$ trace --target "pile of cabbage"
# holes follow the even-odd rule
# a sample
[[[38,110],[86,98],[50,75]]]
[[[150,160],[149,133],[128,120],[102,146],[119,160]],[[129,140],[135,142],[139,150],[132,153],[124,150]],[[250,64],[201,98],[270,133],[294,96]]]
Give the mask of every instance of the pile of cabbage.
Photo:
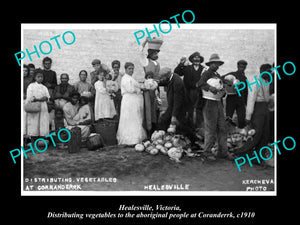
[[[158,86],[158,84],[154,79],[150,78],[148,79],[146,79],[142,85],[141,86],[141,87],[146,89],[149,90],[155,90]]]
[[[243,146],[245,142],[249,140],[253,140],[253,135],[255,134],[255,130],[254,129],[250,129],[244,128],[239,131],[228,134],[227,139],[227,146],[229,151],[230,151],[236,148]]]
[[[228,134],[227,137],[227,143],[228,151],[230,152],[234,152],[235,149],[242,147],[245,143],[246,141],[251,140],[249,141],[253,140],[253,137],[255,133],[255,129],[253,129],[243,128],[245,129],[237,130]],[[215,144],[211,150],[214,155],[217,155],[218,147],[216,142]]]
[[[153,133],[150,140],[140,143],[135,145],[135,150],[139,152],[145,152],[152,155],[162,154],[168,156],[172,160],[176,162],[181,162],[180,160],[185,153],[188,156],[195,156],[195,154],[191,153],[190,145],[191,143],[189,139],[183,135],[175,134],[176,127],[171,125],[166,132],[162,130],[158,130]],[[242,146],[248,139],[252,140],[255,133],[255,129],[242,129],[242,130],[230,133],[227,137],[227,146],[229,151],[234,151],[234,149]],[[217,152],[217,143],[212,147],[212,151],[215,155]]]
[[[234,85],[240,82],[234,75],[230,74],[226,76],[225,75],[225,80],[229,81],[231,84],[232,85]]]
[[[213,87],[214,87],[218,90],[222,90],[223,88],[223,84],[222,80],[216,77],[212,77],[214,78],[211,78],[207,80],[207,84],[208,84]]]
[[[135,150],[141,152],[146,152],[152,155],[162,154],[167,156],[172,160],[176,162],[180,162],[180,160],[185,152],[190,152],[191,150],[189,149],[190,145],[190,140],[184,136],[183,135],[175,134],[175,131],[176,127],[171,125],[166,132],[162,130],[158,130],[153,133],[151,137],[151,140],[148,140],[135,146]]]

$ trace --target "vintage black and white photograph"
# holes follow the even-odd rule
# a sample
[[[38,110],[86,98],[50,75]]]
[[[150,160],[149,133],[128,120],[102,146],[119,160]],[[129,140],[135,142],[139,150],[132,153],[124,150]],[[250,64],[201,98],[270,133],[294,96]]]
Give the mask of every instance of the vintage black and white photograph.
[[[276,133],[276,90],[277,77],[273,68],[277,66],[276,57],[276,24],[180,24],[180,28],[174,23],[162,29],[152,24],[32,24],[21,24],[22,47],[16,58],[21,67],[22,79],[21,113],[22,129],[21,141],[26,154],[21,156],[21,195],[219,195],[276,195],[277,172],[275,143]]]

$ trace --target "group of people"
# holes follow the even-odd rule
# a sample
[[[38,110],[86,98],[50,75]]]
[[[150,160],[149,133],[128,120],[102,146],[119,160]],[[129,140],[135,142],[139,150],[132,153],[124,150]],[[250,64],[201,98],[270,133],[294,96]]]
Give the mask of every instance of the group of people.
[[[157,58],[163,41],[155,38],[151,40],[146,39],[140,47],[140,66],[144,68],[145,80],[150,79],[157,83],[157,87],[150,89],[133,78],[135,65],[131,62],[125,62],[125,73],[120,72],[121,63],[117,60],[112,61],[110,69],[98,59],[91,61],[94,71],[90,73],[91,84],[87,81],[88,73],[84,70],[79,71],[79,81],[73,85],[69,84],[69,75],[65,73],[60,75],[60,84],[57,84],[57,74],[51,69],[52,61],[49,57],[43,59],[43,69],[35,69],[33,64],[24,65],[24,104],[31,102],[41,102],[41,112],[29,113],[24,112],[24,133],[29,136],[35,138],[48,135],[51,130],[58,130],[63,127],[70,129],[75,126],[80,126],[83,140],[89,136],[91,124],[95,123],[99,120],[109,118],[119,120],[116,136],[119,144],[132,146],[150,137],[155,130],[167,130],[171,124],[176,126],[176,132],[184,135],[190,139],[192,150],[199,150],[198,139],[196,133],[200,130],[204,130],[204,146],[203,155],[209,159],[214,160],[216,156],[210,151],[217,140],[218,146],[218,152],[217,157],[225,158],[230,156],[227,147],[227,131],[226,127],[228,123],[233,124],[233,116],[235,111],[237,115],[237,127],[242,130],[250,124],[256,131],[254,139],[235,151],[236,155],[243,154],[254,147],[267,145],[269,141],[270,129],[270,114],[270,100],[274,90],[273,85],[266,86],[261,84],[262,88],[252,88],[252,92],[248,92],[248,88],[244,89],[240,96],[232,89],[218,89],[207,82],[212,78],[218,78],[226,88],[232,86],[232,82],[226,79],[226,75],[231,75],[240,81],[246,81],[245,71],[248,63],[244,60],[237,61],[237,70],[221,76],[217,71],[224,63],[217,54],[212,54],[208,61],[203,66],[204,58],[199,52],[195,52],[189,56],[189,65],[186,57],[182,57],[177,67],[173,69],[166,67],[161,68]],[[161,102],[160,95],[162,90],[161,85],[166,92],[167,106],[165,111],[161,113],[160,106]],[[270,70],[272,65],[264,64],[259,68],[261,72]],[[226,108],[224,114],[223,101],[226,96]],[[262,76],[262,79],[270,79],[267,77]],[[146,53],[146,43],[148,48]]]
[[[40,112],[28,112],[24,111],[24,134],[32,139],[35,139],[41,136],[47,136],[50,132],[59,130],[63,128],[71,129],[72,127],[77,126],[81,128],[81,134],[84,141],[89,136],[91,124],[96,121],[103,118],[111,118],[115,117],[120,108],[120,91],[118,87],[120,84],[120,79],[123,74],[119,72],[120,62],[116,60],[112,63],[113,71],[109,73],[109,68],[101,64],[100,60],[93,60],[92,65],[95,69],[91,74],[91,84],[87,80],[88,74],[86,70],[79,71],[79,81],[72,85],[69,82],[69,75],[65,73],[60,74],[60,84],[57,84],[57,76],[55,71],[51,70],[52,62],[51,58],[47,57],[43,59],[43,65],[44,69],[37,68],[32,64],[24,65],[23,68],[24,77],[23,81],[23,91],[24,105],[33,102],[39,102],[41,106]],[[116,86],[114,96],[106,91],[106,86],[110,80]]]

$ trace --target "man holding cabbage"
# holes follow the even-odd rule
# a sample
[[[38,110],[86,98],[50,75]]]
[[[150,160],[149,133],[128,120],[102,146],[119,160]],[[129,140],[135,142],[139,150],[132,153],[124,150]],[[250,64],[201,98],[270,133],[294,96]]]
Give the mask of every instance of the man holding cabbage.
[[[227,139],[226,125],[223,110],[222,98],[226,94],[221,77],[217,72],[219,66],[223,65],[224,63],[217,54],[212,54],[209,60],[206,64],[209,68],[203,73],[197,85],[202,91],[204,102],[203,112],[204,120],[205,131],[204,146],[204,150],[203,154],[207,159],[212,160],[217,160],[211,150],[215,143],[217,138],[218,147],[217,156],[219,158],[225,158],[228,156]]]

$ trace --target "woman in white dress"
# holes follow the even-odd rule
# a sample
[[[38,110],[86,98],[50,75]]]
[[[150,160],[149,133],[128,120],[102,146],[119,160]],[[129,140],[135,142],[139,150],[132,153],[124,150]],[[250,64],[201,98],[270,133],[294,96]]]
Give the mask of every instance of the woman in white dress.
[[[97,83],[96,81],[94,85],[96,91],[95,102],[95,106],[94,110],[95,116],[95,122],[99,119],[106,118],[113,118],[116,114],[116,112],[113,100],[107,91],[106,87],[105,86],[105,77],[106,70],[105,72],[104,70],[99,72]]]
[[[119,125],[117,135],[118,144],[123,145],[134,145],[144,140],[147,136],[142,124],[143,122],[143,96],[141,90],[140,85],[132,76],[134,69],[134,64],[128,61],[125,65],[125,74],[122,78],[121,83],[121,91],[122,97],[120,117]]]
[[[41,106],[41,110],[40,112],[32,113],[26,113],[26,123],[27,125],[26,130],[26,134],[32,137],[36,137],[45,136],[49,135],[49,115],[48,111],[47,102],[50,97],[47,87],[42,84],[43,78],[43,74],[41,69],[37,69],[36,71],[35,69],[33,80],[36,81],[32,83],[28,86],[27,90],[25,103],[30,102],[40,102]]]

